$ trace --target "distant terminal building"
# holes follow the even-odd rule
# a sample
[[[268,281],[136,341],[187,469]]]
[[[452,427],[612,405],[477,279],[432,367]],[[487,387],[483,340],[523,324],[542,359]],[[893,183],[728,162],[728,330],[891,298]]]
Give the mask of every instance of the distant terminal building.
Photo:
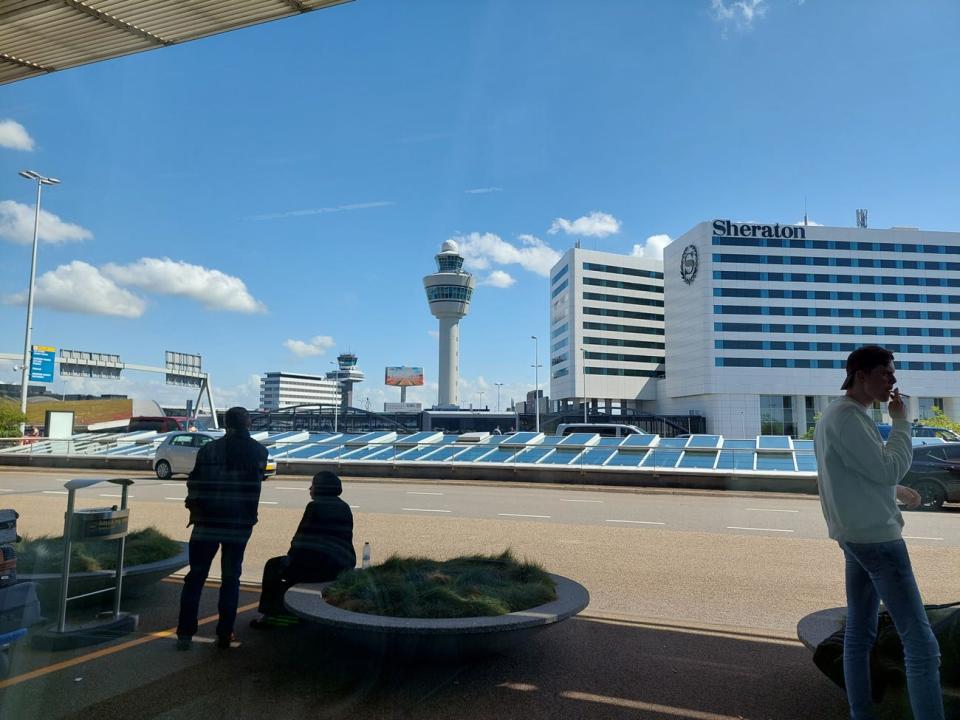
[[[909,419],[929,418],[937,406],[952,418],[960,418],[960,267],[960,233],[923,231],[913,228],[869,229],[713,220],[700,223],[665,248],[663,262],[571,248],[552,269],[550,285],[551,391],[555,409],[581,408],[585,396],[592,412],[617,414],[622,407],[674,416],[690,413],[706,417],[708,431],[736,438],[764,434],[803,435],[830,401],[840,396],[846,356],[858,345],[879,344],[895,352],[899,385],[908,395]],[[878,421],[887,417],[884,406],[872,409]]]
[[[653,411],[657,399],[656,380],[665,373],[664,286],[663,264],[659,260],[571,247],[553,267],[550,274],[550,396],[556,411],[582,410],[584,398],[588,398],[591,412]]]
[[[273,411],[292,406],[308,404],[335,405],[340,403],[341,399],[338,382],[318,375],[284,372],[268,372],[261,378],[260,395],[260,410]]]

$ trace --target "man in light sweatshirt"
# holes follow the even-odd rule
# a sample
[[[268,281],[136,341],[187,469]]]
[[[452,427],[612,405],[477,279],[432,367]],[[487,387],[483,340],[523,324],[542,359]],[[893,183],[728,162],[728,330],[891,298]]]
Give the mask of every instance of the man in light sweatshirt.
[[[814,429],[820,500],[830,537],[836,540],[844,553],[847,607],[843,664],[846,689],[852,720],[874,719],[870,680],[870,652],[877,634],[879,604],[882,599],[903,642],[908,689],[914,720],[942,720],[944,716],[939,671],[940,649],[928,622],[901,531],[904,522],[896,501],[915,508],[921,503],[917,492],[898,484],[909,468],[913,459],[910,424],[896,382],[892,352],[872,344],[853,350],[846,362],[845,396],[829,405]],[[887,402],[893,428],[885,445],[868,410],[875,402]]]

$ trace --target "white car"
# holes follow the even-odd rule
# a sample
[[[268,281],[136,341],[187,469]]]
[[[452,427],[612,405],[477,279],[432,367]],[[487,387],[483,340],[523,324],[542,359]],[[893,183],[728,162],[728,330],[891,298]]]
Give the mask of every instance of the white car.
[[[157,477],[161,479],[167,479],[176,474],[188,474],[193,470],[199,450],[202,446],[223,435],[222,434],[202,432],[180,432],[170,434],[157,448],[154,460],[154,467]],[[276,474],[276,462],[269,458],[266,468],[266,476]]]

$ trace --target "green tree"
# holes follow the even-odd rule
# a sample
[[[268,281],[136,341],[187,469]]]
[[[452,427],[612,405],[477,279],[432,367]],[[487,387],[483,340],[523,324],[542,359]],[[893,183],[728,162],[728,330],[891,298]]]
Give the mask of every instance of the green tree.
[[[823,413],[815,413],[813,420],[813,425],[809,426],[804,434],[801,439],[810,440],[814,439],[815,428],[821,417]]]
[[[939,427],[946,428],[960,434],[960,422],[956,422],[946,415],[941,408],[933,405],[932,416],[918,421],[919,425],[930,427]]]
[[[0,400],[0,437],[19,437],[20,433],[19,424],[26,422],[26,416],[20,412],[16,404],[8,401]]]

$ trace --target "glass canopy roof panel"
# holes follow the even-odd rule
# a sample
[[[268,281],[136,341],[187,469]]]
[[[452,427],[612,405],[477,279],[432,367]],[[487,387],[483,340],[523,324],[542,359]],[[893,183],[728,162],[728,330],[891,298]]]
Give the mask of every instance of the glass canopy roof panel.
[[[626,437],[620,447],[623,448],[637,448],[635,449],[648,448],[661,438],[659,435],[650,434],[638,435],[634,434]]]
[[[752,470],[754,465],[755,451],[751,449],[742,449],[726,448],[721,451],[715,469],[743,470]]]
[[[310,459],[334,459],[340,457],[343,453],[347,452],[347,448],[340,443],[331,445],[316,445],[311,448],[304,448],[304,454],[298,456]]]
[[[478,462],[489,463],[505,463],[510,461],[519,451],[515,448],[506,448],[502,447],[493,450],[478,460]]]
[[[797,452],[795,455],[797,466],[797,470],[801,472],[817,472],[816,459],[814,453],[801,452]]]
[[[410,461],[416,460],[430,453],[435,452],[439,447],[435,444],[431,445],[423,445],[416,447],[407,449],[397,448],[399,449],[395,460]]]
[[[734,439],[724,438],[723,443],[723,449],[743,449],[756,450],[756,441],[752,439]]]
[[[317,443],[310,441],[306,441],[304,442],[276,445],[270,449],[272,456],[279,458],[291,456],[291,454],[302,448],[307,447],[315,446]]]
[[[763,453],[757,455],[756,470],[766,470],[792,472],[796,472],[793,453]]]
[[[579,447],[591,446],[596,444],[598,439],[598,435],[594,433],[572,433],[566,436],[558,443],[558,447],[566,447],[570,446]]]
[[[398,435],[393,431],[375,431],[352,437],[347,440],[346,444],[352,447],[362,446],[368,444],[390,442],[396,441]]]
[[[600,438],[597,444],[599,446],[612,447],[617,447],[621,445],[625,440],[625,438],[609,437],[600,437]]]
[[[567,465],[577,460],[582,453],[577,449],[565,450],[558,449],[553,453],[545,457],[539,464],[548,464]]]
[[[443,437],[443,433],[438,431],[422,431],[410,435],[397,438],[395,445],[399,447],[406,447],[415,446],[419,444],[432,443],[437,443],[441,441]]]
[[[488,445],[478,445],[466,448],[454,456],[453,460],[458,463],[463,462],[472,462],[480,459],[484,456],[492,452],[492,448]]]
[[[805,439],[793,439],[793,445],[794,449],[800,451],[808,451],[812,452],[814,449],[814,441]]]
[[[647,450],[642,451],[624,452],[620,449],[606,462],[606,467],[614,466],[629,467],[638,467],[646,456]]]
[[[505,438],[501,445],[521,446],[529,444],[534,444],[538,437],[541,441],[544,437],[542,433],[532,432],[519,432],[510,435],[504,436]]]
[[[654,448],[648,452],[642,464],[643,467],[650,467],[671,468],[675,466],[683,451],[682,450],[670,448],[666,449]]]
[[[691,468],[712,469],[717,459],[718,451],[698,452],[694,452],[686,451],[678,466],[682,468]]]
[[[551,447],[535,446],[519,452],[513,459],[513,463],[536,463],[545,456],[554,451]]]
[[[660,448],[682,448],[686,446],[689,438],[661,438],[657,446]]]
[[[559,436],[544,436],[543,440],[539,445],[547,447],[553,447],[559,445],[560,442],[566,438]]]
[[[614,448],[601,448],[597,447],[588,449],[582,454],[578,460],[578,464],[599,466],[604,464],[617,450]]]
[[[708,448],[710,449],[719,448],[721,439],[719,435],[692,435],[686,447],[689,448]]]
[[[389,454],[391,458],[395,448],[391,445],[376,444],[354,449],[346,448],[344,453],[340,457],[341,460],[357,460],[371,457],[386,450],[390,450]]]
[[[764,436],[762,435],[757,437],[757,448],[765,450],[790,450],[790,438],[787,436]]]
[[[417,461],[430,462],[445,461],[463,450],[463,446],[450,444],[447,444],[435,449],[430,453],[416,458]]]

